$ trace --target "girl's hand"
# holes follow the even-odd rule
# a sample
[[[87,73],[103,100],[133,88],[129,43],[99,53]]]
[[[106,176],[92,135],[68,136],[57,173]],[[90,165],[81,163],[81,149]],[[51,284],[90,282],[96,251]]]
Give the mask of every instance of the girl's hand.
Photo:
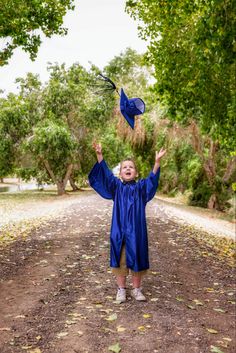
[[[97,141],[94,141],[92,146],[93,146],[94,149],[97,155],[101,155],[102,153],[102,148],[101,144],[96,142]]]
[[[156,155],[155,160],[156,162],[160,162],[161,158],[165,155],[167,151],[163,148],[162,147],[158,153],[156,150]]]

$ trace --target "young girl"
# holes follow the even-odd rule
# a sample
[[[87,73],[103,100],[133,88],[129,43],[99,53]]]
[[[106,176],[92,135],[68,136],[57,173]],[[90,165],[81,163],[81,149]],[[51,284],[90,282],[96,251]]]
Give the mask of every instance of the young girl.
[[[113,273],[116,277],[118,288],[116,300],[122,302],[126,302],[126,277],[131,271],[133,288],[131,294],[138,302],[147,300],[141,291],[141,279],[149,267],[148,248],[148,242],[145,209],[146,203],[153,198],[157,190],[160,173],[160,161],[167,151],[162,148],[156,155],[154,166],[152,171],[146,179],[142,179],[137,182],[134,180],[138,175],[134,161],[130,159],[122,161],[120,167],[120,179],[114,176],[107,166],[103,158],[101,145],[94,142],[93,146],[97,156],[97,162],[92,169],[89,175],[89,179],[90,185],[104,198],[114,200],[110,239],[110,264]]]

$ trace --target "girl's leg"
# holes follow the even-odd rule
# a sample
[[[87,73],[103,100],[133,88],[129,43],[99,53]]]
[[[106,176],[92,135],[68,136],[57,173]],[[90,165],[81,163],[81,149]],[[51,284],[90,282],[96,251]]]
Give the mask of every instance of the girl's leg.
[[[116,277],[117,284],[119,288],[125,288],[126,286],[126,276],[118,275]]]
[[[132,275],[132,282],[133,288],[140,288],[141,286],[141,276],[138,276]]]

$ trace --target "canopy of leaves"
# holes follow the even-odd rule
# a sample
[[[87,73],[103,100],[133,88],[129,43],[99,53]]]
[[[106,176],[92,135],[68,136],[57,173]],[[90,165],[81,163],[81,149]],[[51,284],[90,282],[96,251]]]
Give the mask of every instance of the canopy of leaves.
[[[63,22],[63,18],[67,11],[74,8],[73,4],[74,0],[5,0],[1,0],[0,5],[0,38],[3,38],[5,43],[3,48],[0,52],[0,66],[7,64],[8,60],[13,54],[14,48],[21,47],[24,51],[29,53],[32,60],[36,59],[37,52],[41,42],[41,32],[47,37],[50,37],[54,34],[63,35],[67,33],[66,29],[62,27]]]
[[[236,144],[235,134],[231,134],[236,123],[235,118],[235,53],[236,49],[235,34],[236,28],[235,24],[236,14],[235,2],[231,0],[199,0],[195,1],[189,0],[160,1],[152,0],[127,0],[127,10],[134,18],[142,21],[140,27],[142,38],[150,40],[147,57],[154,66],[156,79],[155,92],[167,106],[169,117],[185,123],[189,118],[197,120],[204,131],[219,139],[222,144],[232,150]]]
[[[64,127],[62,123],[58,124],[49,120],[46,120],[34,128],[32,137],[28,138],[25,144],[26,149],[30,150],[34,157],[38,162],[39,167],[45,160],[49,163],[51,168],[56,176],[59,175],[59,176],[64,174],[68,165],[75,160],[75,153],[78,148],[78,144],[75,138],[70,132],[68,128],[64,124]]]

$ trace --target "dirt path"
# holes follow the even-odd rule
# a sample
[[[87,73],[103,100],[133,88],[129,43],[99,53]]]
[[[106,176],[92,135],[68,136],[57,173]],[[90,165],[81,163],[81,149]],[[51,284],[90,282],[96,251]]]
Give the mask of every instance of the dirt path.
[[[112,202],[103,200],[92,192],[81,197],[80,201],[66,209],[62,216],[50,222],[50,228],[44,224],[26,238],[18,241],[1,251],[0,262],[0,353],[17,353],[21,352],[40,353],[116,352],[129,353],[137,352],[180,353],[217,353],[235,353],[235,293],[232,262],[228,256],[222,256],[226,250],[222,249],[222,255],[208,243],[201,241],[206,233],[200,233],[195,237],[196,232],[172,221],[170,215],[158,204],[158,200],[153,200],[147,207],[151,269],[143,284],[143,290],[148,298],[147,303],[138,303],[129,297],[127,302],[120,305],[114,302],[116,286],[108,266],[109,248],[109,233]]]

